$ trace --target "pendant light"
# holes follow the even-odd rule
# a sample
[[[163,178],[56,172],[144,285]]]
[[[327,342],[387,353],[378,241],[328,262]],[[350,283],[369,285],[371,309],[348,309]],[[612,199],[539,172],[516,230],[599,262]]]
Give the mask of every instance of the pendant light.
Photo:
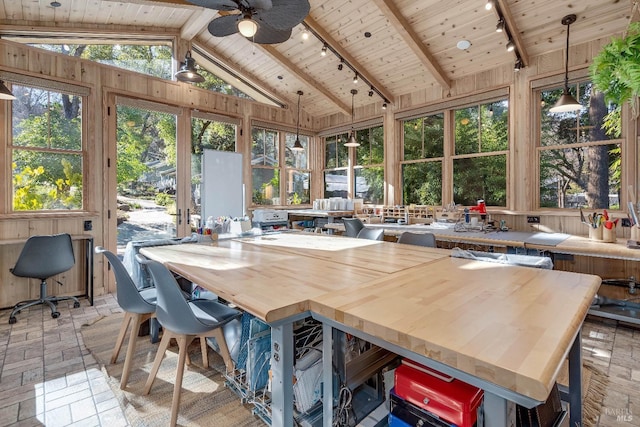
[[[187,51],[184,62],[181,62],[179,71],[175,73],[175,76],[178,81],[192,83],[200,83],[205,81],[204,77],[197,72],[195,60],[191,57],[191,51]]]
[[[292,150],[297,152],[304,151],[304,148],[300,141],[299,136],[300,111],[300,100],[303,93],[303,92],[299,90],[297,91],[298,99],[297,117],[296,134],[296,139],[292,148],[291,147]]]
[[[351,133],[348,140],[344,145],[346,147],[356,147],[360,146],[356,139],[354,127],[354,99],[355,95],[359,92],[355,89],[351,89],[352,99],[351,122]]]
[[[12,93],[7,87],[1,79],[0,81],[0,99],[3,100],[15,100],[16,98]]]
[[[561,22],[562,24],[567,26],[565,58],[565,77],[563,93],[556,103],[549,111],[553,113],[564,112],[579,111],[583,106],[569,93],[568,80],[568,71],[569,49],[569,33],[570,25],[576,21],[576,14],[572,14],[564,17]]]

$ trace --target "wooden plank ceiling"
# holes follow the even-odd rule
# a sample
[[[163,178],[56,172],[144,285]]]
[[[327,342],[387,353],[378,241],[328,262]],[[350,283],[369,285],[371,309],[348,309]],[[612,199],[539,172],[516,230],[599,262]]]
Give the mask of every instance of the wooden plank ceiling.
[[[61,6],[53,8],[50,0],[0,0],[0,34],[33,33],[33,27],[40,27],[50,34],[60,30],[100,34],[119,33],[174,34],[190,41],[238,75],[264,89],[273,97],[293,106],[297,100],[296,91],[303,90],[302,107],[307,113],[317,117],[338,113],[350,114],[352,88],[359,90],[354,100],[356,107],[383,102],[384,97],[392,104],[398,96],[423,88],[439,88],[446,95],[452,80],[507,64],[513,65],[517,59],[514,53],[506,51],[507,35],[495,31],[498,18],[496,10],[485,10],[486,0],[310,0],[311,10],[304,23],[293,28],[292,37],[278,45],[257,45],[237,34],[221,38],[210,36],[207,24],[220,15],[216,11],[190,5],[184,0],[58,0]],[[577,14],[577,22],[571,26],[571,46],[624,32],[630,19],[634,0],[496,0],[497,6],[505,17],[525,63],[533,56],[565,48],[566,28],[559,23],[564,15]],[[301,39],[306,26],[320,36],[380,92],[369,97],[370,87],[363,82],[353,83],[354,72],[345,66],[338,71],[339,57],[330,52],[325,56],[319,55],[324,44],[313,35],[306,40]],[[461,51],[456,44],[463,39],[469,41],[471,46]]]

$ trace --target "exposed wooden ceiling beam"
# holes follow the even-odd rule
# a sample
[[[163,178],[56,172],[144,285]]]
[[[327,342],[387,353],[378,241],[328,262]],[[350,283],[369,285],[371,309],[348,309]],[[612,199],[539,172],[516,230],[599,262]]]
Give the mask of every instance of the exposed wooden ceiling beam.
[[[262,49],[281,65],[300,79],[307,82],[311,86],[313,87],[326,97],[342,110],[346,114],[351,115],[351,107],[342,102],[339,98],[329,91],[320,83],[299,69],[295,64],[282,54],[275,48],[270,45],[259,45]]]
[[[498,7],[494,8],[497,14],[501,13],[505,21],[505,24],[508,30],[512,40],[515,44],[516,48],[520,55],[520,58],[524,66],[529,66],[529,57],[519,30],[511,13],[506,0],[497,0]]]
[[[192,18],[185,23],[181,29],[180,35],[183,40],[191,40],[204,29],[207,28],[208,24],[218,15],[218,11],[204,8],[199,8],[199,10],[194,11]]]
[[[352,56],[344,49],[341,46],[319,23],[309,16],[307,16],[304,21],[305,24],[314,31],[338,53],[343,59],[354,67],[356,72],[379,90],[382,95],[391,103],[395,103],[395,98],[392,93],[385,89],[381,83],[374,77]],[[349,115],[351,114],[350,107],[346,110]]]
[[[420,60],[444,89],[450,89],[451,85],[450,79],[448,78],[438,62],[426,47],[418,35],[412,28],[410,24],[392,0],[373,0],[376,5],[387,17],[389,22],[405,41],[409,48],[411,48]]]

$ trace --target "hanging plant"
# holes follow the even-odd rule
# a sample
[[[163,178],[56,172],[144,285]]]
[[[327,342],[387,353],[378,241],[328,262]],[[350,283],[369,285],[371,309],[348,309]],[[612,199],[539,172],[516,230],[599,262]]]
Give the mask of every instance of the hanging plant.
[[[602,48],[600,52],[594,59],[590,69],[591,79],[594,85],[595,89],[604,93],[606,101],[615,104],[616,108],[606,116],[604,126],[609,135],[620,136],[620,110],[622,105],[629,102],[633,112],[637,116],[637,99],[640,94],[640,22],[634,22],[629,25],[626,36],[619,38],[613,38],[611,42]]]

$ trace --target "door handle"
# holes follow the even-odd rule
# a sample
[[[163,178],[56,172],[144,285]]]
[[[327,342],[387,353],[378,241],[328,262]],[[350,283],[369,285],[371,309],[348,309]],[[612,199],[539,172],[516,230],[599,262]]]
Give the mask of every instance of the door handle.
[[[182,215],[181,209],[178,209],[177,217],[178,219],[178,225],[181,225],[182,223],[182,219],[181,215]]]

